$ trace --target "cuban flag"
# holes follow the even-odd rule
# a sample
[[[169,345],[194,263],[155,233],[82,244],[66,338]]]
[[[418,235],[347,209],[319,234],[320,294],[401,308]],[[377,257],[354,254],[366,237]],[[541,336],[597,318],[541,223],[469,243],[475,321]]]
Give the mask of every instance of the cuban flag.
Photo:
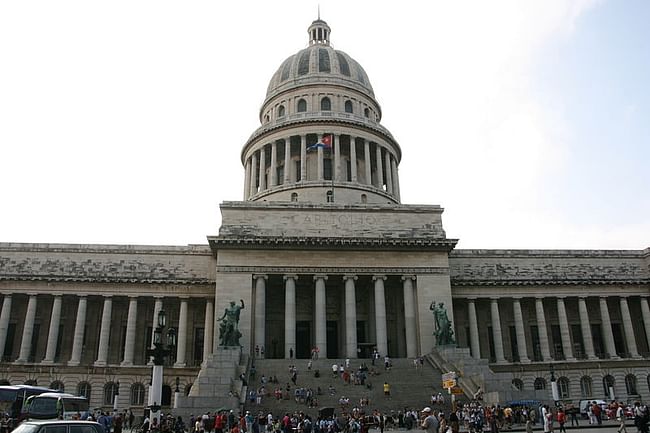
[[[315,150],[319,148],[327,149],[331,149],[332,147],[332,135],[324,135],[319,142],[318,142],[307,147],[307,151],[314,150]]]

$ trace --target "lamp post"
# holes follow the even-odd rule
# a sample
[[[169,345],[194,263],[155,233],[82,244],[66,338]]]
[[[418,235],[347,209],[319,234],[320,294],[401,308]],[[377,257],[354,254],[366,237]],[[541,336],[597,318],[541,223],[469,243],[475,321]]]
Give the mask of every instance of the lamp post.
[[[555,377],[553,364],[550,364],[550,375],[551,387],[552,397],[556,406],[558,406],[560,398],[559,395],[559,391],[557,382]]]
[[[118,408],[119,388],[120,384],[118,380],[116,383],[116,387],[114,396],[113,405],[113,411],[116,412],[117,412]]]
[[[151,391],[149,397],[150,415],[151,423],[155,417],[160,423],[160,413],[162,398],[163,372],[163,367],[165,359],[172,354],[176,343],[176,333],[175,329],[171,328],[167,331],[166,342],[163,342],[163,333],[166,326],[166,315],[164,310],[160,310],[157,319],[157,326],[153,332],[153,348],[147,350],[147,355],[153,358]]]

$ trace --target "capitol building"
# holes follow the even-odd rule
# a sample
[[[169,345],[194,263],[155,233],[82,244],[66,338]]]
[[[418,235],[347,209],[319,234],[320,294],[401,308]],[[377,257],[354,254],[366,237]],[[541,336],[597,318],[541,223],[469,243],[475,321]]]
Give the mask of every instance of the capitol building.
[[[309,358],[315,350],[321,359],[368,358],[374,350],[395,359],[428,356],[460,371],[471,368],[475,377],[461,385],[467,395],[481,385],[486,393],[501,391],[489,377],[506,378],[508,395],[544,395],[549,399],[552,374],[561,400],[599,399],[650,400],[650,250],[456,250],[457,239],[446,238],[441,205],[401,203],[399,167],[403,152],[416,152],[413,142],[401,144],[381,122],[383,115],[366,70],[348,54],[330,46],[330,26],[319,18],[308,27],[308,46],[285,59],[270,80],[259,114],[260,125],[242,145],[241,159],[244,188],[241,200],[221,203],[222,224],[217,233],[208,233],[206,245],[176,246],[0,243],[0,381],[4,384],[36,384],[90,397],[91,407],[112,408],[116,398],[119,408],[147,406],[151,372],[149,350],[159,310],[166,311],[167,326],[176,329],[177,342],[164,367],[162,408],[171,408],[175,391],[187,396],[219,349],[219,319],[232,301],[244,304],[239,323],[241,354],[269,359]],[[436,345],[431,304],[442,305],[453,325],[456,349]],[[230,389],[238,382],[228,377]]]

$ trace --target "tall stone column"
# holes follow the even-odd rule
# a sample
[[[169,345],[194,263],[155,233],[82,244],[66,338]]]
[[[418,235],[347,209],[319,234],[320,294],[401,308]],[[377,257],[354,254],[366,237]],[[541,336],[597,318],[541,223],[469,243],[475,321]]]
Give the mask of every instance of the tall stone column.
[[[557,299],[557,306],[561,337],[563,350],[566,360],[575,360],[573,353],[573,347],[572,349],[570,330],[564,301],[564,297],[560,296]]]
[[[543,300],[540,296],[535,298],[536,308],[536,317],[538,329],[538,335],[539,339],[540,347],[542,354],[543,361],[546,362],[552,360],[551,356],[550,351],[547,328],[546,324]]]
[[[28,362],[32,347],[31,347],[35,317],[37,305],[37,294],[29,294],[29,299],[24,324],[20,349],[19,356],[15,363],[23,363]]]
[[[378,142],[376,145],[376,157],[377,179],[377,187],[381,189],[383,189],[384,181],[383,171],[382,156],[382,152],[381,147]]]
[[[477,317],[475,302],[475,298],[468,298],[468,312],[470,339],[471,354],[476,360],[481,358],[480,348],[479,333]]]
[[[203,361],[205,362],[209,356],[213,351],[213,343],[214,321],[214,305],[212,300],[206,300],[205,316],[204,323],[204,342]]]
[[[0,359],[5,352],[5,348],[8,330],[11,312],[12,300],[11,294],[5,294],[3,301],[2,310],[0,314]]]
[[[289,359],[291,349],[295,354],[296,348],[296,281],[299,277],[296,275],[284,275],[285,287],[285,359]]]
[[[265,346],[265,327],[266,317],[265,313],[266,299],[266,282],[268,275],[254,275],[253,277],[255,281],[255,311],[254,344],[261,348]]]
[[[326,275],[318,274],[313,277],[315,284],[315,338],[316,346],[323,358],[327,358],[327,344],[326,321],[326,287],[325,282],[328,278]]]
[[[290,136],[285,139],[285,154],[284,167],[283,184],[289,184],[291,180],[291,145]]]
[[[591,329],[585,296],[580,296],[578,300],[579,311],[581,330],[585,352],[586,357],[591,360],[596,359],[592,336]]]
[[[491,317],[492,329],[494,344],[496,360],[497,363],[506,363],[504,353],[502,331],[501,332],[500,314],[498,304],[498,298],[491,298]]]
[[[134,362],[135,345],[137,321],[138,300],[138,296],[129,296],[129,306],[127,318],[127,325],[124,350],[124,358],[120,366],[132,366]]]
[[[324,180],[324,153],[323,148],[319,146],[317,149],[317,180],[321,181]]]
[[[278,182],[277,175],[277,142],[274,140],[271,144],[271,154],[270,181],[270,187],[276,186]]]
[[[650,308],[648,303],[648,299],[645,297],[640,297],[640,301],[642,316],[645,332],[648,347],[650,347]]]
[[[80,295],[78,303],[73,342],[72,352],[70,360],[68,363],[69,366],[78,366],[81,361],[82,352],[85,329],[87,305],[87,295]]]
[[[186,361],[187,338],[188,328],[188,297],[180,297],[180,306],[178,326],[178,339],[175,367],[186,367]]]
[[[416,319],[415,302],[413,283],[415,279],[415,275],[405,275],[401,277],[403,284],[404,312],[405,321],[406,353],[407,357],[413,358],[418,356],[417,333]]]
[[[307,180],[307,159],[306,154],[307,156],[306,147],[306,135],[302,135],[300,136],[301,140],[301,146],[300,150],[301,150],[300,178],[301,182],[306,182]]]
[[[250,181],[250,188],[249,197],[255,195],[257,192],[257,183],[256,174],[258,169],[257,168],[257,153],[253,153],[251,157]]]
[[[525,334],[525,329],[523,315],[520,302],[522,298],[514,297],[513,300],[513,314],[514,318],[518,353],[519,361],[522,363],[530,363],[530,360],[527,354],[527,346]]]
[[[62,296],[63,295],[57,294],[54,297],[51,314],[45,358],[41,362],[47,364],[52,364],[55,360],[58,340],[61,314]]]
[[[398,170],[397,163],[395,158],[391,159],[392,174],[393,188],[393,192],[399,202],[400,199],[400,192],[398,174]]]
[[[393,192],[393,187],[392,174],[391,155],[387,148],[385,155],[385,165],[384,163],[386,174],[386,191],[390,194],[394,193]]]
[[[624,295],[620,299],[620,306],[623,322],[628,354],[633,358],[640,358],[635,338],[633,326],[628,304],[627,299]]]
[[[96,366],[103,366],[107,365],[109,348],[109,341],[111,324],[112,308],[112,300],[111,296],[105,296],[104,301],[100,331],[99,346],[97,358],[94,364]]]
[[[607,298],[601,296],[599,299],[602,328],[606,351],[610,359],[617,359],[619,358],[616,352],[615,344],[613,334],[609,312],[607,302]]]
[[[387,342],[387,332],[386,315],[385,298],[384,281],[388,278],[383,275],[374,275],[372,278],[374,282],[375,319],[376,339],[377,349],[381,356],[386,356],[388,351]]]
[[[332,134],[333,146],[333,179],[337,181],[341,181],[341,165],[340,142],[340,136],[337,134]]]
[[[259,165],[259,191],[261,192],[267,189],[266,176],[266,160],[265,145],[260,148]]]
[[[346,358],[357,358],[357,325],[356,302],[356,298],[355,281],[357,280],[357,276],[353,275],[344,275],[343,278],[345,286],[345,321],[346,329],[345,333],[346,349]]]
[[[372,179],[372,172],[370,152],[370,142],[366,139],[364,139],[364,165],[365,170],[366,184],[371,185],[373,184]]]
[[[356,145],[356,139],[350,135],[350,146],[349,153],[350,157],[351,173],[351,177],[350,182],[357,182],[358,180],[357,166]]]
[[[250,159],[247,159],[245,165],[245,173],[244,194],[244,200],[246,200],[249,198],[250,192],[251,169],[251,163]]]

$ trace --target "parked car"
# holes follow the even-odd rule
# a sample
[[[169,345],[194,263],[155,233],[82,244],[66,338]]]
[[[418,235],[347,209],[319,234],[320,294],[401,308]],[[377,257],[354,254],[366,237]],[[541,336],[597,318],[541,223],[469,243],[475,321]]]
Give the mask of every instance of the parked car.
[[[11,433],[105,433],[104,429],[99,423],[88,421],[66,420],[31,420],[23,422]]]

